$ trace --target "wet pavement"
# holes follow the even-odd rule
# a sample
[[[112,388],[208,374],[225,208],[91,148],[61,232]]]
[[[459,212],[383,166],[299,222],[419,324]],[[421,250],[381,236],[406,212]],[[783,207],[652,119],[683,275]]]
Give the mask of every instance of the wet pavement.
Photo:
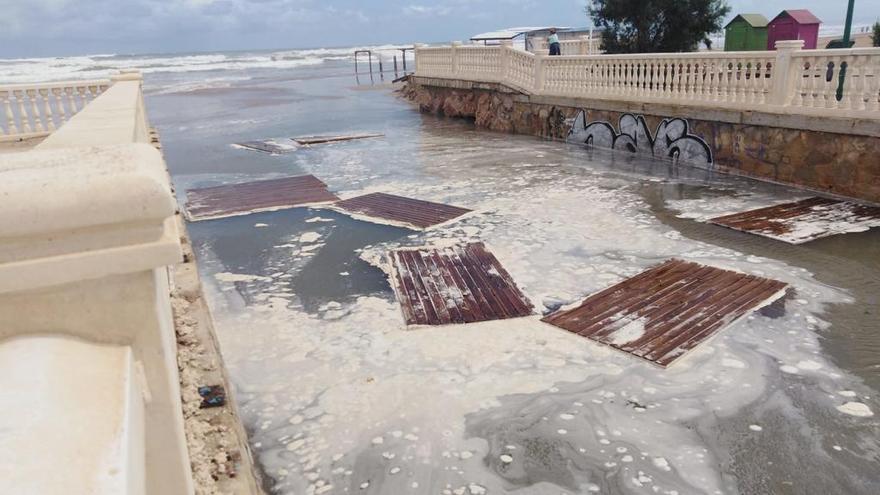
[[[185,188],[312,173],[342,197],[382,191],[476,210],[461,221],[423,232],[364,222],[324,209],[293,209],[189,224],[224,353],[253,447],[276,493],[547,493],[834,493],[871,494],[880,492],[880,429],[878,392],[880,388],[880,229],[795,246],[699,222],[702,213],[752,208],[808,196],[801,191],[628,156],[616,156],[561,143],[475,130],[472,124],[422,115],[384,86],[356,86],[347,61],[288,71],[266,71],[228,88],[185,92],[164,91],[161,76],[147,77],[149,118],[159,129],[182,204]],[[540,316],[438,328],[407,329],[382,267],[389,248],[484,241],[541,313],[575,302],[672,256],[781,280],[795,288],[780,310],[752,316],[727,329],[666,370],[540,322]],[[278,156],[231,148],[232,142],[322,133],[383,132],[386,138],[317,146]]]

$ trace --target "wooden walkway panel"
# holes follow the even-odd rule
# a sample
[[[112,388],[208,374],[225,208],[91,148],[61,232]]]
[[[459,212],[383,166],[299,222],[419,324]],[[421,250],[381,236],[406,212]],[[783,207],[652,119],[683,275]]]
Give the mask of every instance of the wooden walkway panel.
[[[383,193],[372,193],[340,201],[334,204],[333,208],[342,212],[355,216],[364,220],[403,226],[417,230],[421,230],[447,222],[472,211],[464,208]]]
[[[750,233],[756,234],[794,244],[800,244],[821,238],[844,233],[865,231],[873,227],[880,227],[880,208],[832,199],[814,197],[799,201],[767,207],[709,219],[711,223]]]
[[[672,259],[593,295],[584,300],[578,307],[548,315],[542,321],[643,358],[661,366],[667,366],[693,348],[739,318],[783,296],[787,285],[782,282],[690,262]]]
[[[480,242],[464,245],[438,249],[427,248],[394,250],[389,255],[391,267],[391,283],[399,301],[407,325],[429,325],[458,324],[527,316],[532,314],[532,304],[521,292],[497,259]]]
[[[296,147],[292,145],[283,145],[271,140],[264,141],[248,141],[239,143],[235,143],[235,145],[249,150],[262,152],[272,154],[281,154],[297,150]]]
[[[302,136],[290,138],[299,145],[308,146],[318,144],[322,144],[370,138],[384,137],[384,134],[378,133],[365,133],[361,134],[333,135]]]
[[[187,216],[190,221],[196,221],[248,214],[263,211],[269,211],[334,202],[340,199],[328,190],[326,184],[311,174],[277,179],[273,179],[188,190],[186,208]]]

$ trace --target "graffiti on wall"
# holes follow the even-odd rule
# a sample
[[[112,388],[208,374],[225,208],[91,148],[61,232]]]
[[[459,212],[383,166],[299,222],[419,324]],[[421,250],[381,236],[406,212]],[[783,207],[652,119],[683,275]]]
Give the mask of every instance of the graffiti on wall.
[[[585,111],[581,110],[576,117],[565,141],[594,147],[648,154],[658,158],[664,158],[696,165],[710,167],[713,162],[711,149],[703,139],[690,133],[688,121],[680,118],[668,118],[662,120],[653,135],[649,129],[645,118],[641,115],[624,114],[620,117],[617,130],[607,121],[597,121],[587,124]]]

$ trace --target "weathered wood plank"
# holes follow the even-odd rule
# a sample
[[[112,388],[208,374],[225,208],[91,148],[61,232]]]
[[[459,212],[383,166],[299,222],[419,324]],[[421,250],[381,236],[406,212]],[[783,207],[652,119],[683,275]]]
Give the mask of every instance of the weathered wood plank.
[[[546,316],[542,321],[648,360],[660,366],[667,366],[732,322],[783,295],[786,283],[709,266],[672,259],[588,297],[577,307]]]
[[[519,290],[507,272],[481,242],[441,249],[402,249],[393,251],[388,255],[392,269],[391,280],[407,325],[432,325],[455,324],[520,317],[532,314],[533,306]]]
[[[709,222],[722,226],[779,240],[793,244],[800,244],[821,238],[839,234],[863,231],[873,227],[880,227],[880,208],[850,202],[816,197],[798,201],[712,218]]]
[[[464,208],[383,193],[373,193],[336,202],[333,209],[367,220],[398,225],[418,230],[429,228],[452,220],[472,211]]]
[[[284,145],[271,140],[267,140],[263,141],[250,141],[235,143],[236,146],[249,150],[262,152],[272,154],[281,154],[291,152],[296,150],[296,147],[292,145]]]
[[[301,145],[308,146],[317,144],[321,144],[362,139],[384,137],[384,134],[380,133],[363,133],[361,134],[331,135],[301,136],[290,138],[295,142]]]
[[[187,190],[186,217],[191,221],[196,221],[248,214],[258,212],[321,204],[337,201],[338,197],[328,191],[325,183],[311,175],[304,175],[277,179],[273,179]]]

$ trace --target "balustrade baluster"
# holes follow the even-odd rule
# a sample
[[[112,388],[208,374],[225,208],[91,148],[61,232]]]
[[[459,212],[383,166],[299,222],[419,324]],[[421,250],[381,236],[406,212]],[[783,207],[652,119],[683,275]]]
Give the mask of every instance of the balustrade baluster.
[[[6,133],[11,135],[14,134],[18,134],[18,130],[16,124],[10,100],[14,95],[9,90],[4,92],[0,92],[0,97],[2,97],[5,119],[6,117],[7,126]]]
[[[30,105],[30,109],[32,114],[34,129],[37,132],[45,132],[45,129],[38,105],[38,92],[35,90],[27,90],[26,94],[29,100]]]
[[[45,119],[46,130],[52,132],[56,130],[56,127],[52,110],[50,103],[50,98],[51,94],[49,90],[44,88],[37,91],[39,95],[42,99],[44,120]]]
[[[694,68],[695,79],[694,84],[694,98],[696,101],[700,101],[704,100],[704,74],[705,66],[704,62],[699,60],[695,61],[693,66]]]
[[[26,111],[25,101],[27,96],[23,90],[19,90],[12,92],[14,93],[18,103],[19,117],[22,132],[26,134],[33,132],[27,110]]]
[[[63,88],[52,88],[51,93],[55,98],[57,114],[59,119],[59,123],[62,124],[66,122],[67,118],[66,112],[64,107],[63,92]]]

